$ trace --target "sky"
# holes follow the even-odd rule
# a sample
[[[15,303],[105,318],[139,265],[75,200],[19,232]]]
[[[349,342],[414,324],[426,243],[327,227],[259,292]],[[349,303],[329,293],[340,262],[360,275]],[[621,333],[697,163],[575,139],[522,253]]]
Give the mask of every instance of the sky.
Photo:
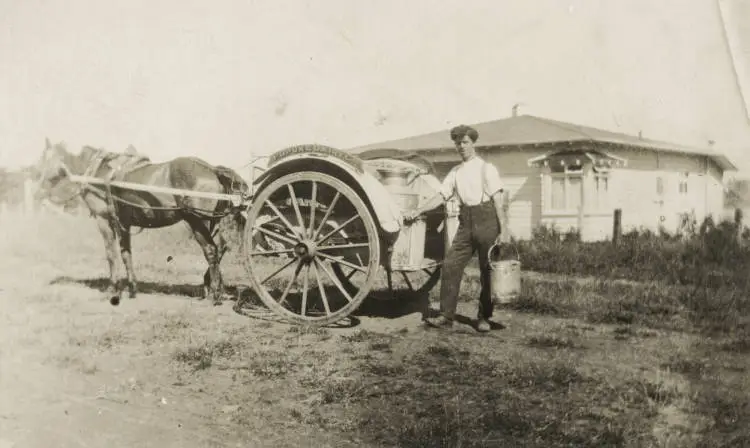
[[[501,0],[307,0],[133,0],[117,2],[94,0],[0,0],[0,166],[15,167],[36,161],[47,137],[77,152],[84,144],[122,152],[130,144],[157,162],[185,154],[237,168],[254,158],[294,144],[320,143],[343,149],[443,129],[461,123],[473,123],[509,117],[513,104],[520,103],[519,112],[561,120],[695,146],[706,146],[709,139],[750,177],[750,119],[740,93],[741,83],[750,96],[750,3],[745,0]],[[733,66],[717,3],[721,1],[728,27],[727,35],[739,64]]]

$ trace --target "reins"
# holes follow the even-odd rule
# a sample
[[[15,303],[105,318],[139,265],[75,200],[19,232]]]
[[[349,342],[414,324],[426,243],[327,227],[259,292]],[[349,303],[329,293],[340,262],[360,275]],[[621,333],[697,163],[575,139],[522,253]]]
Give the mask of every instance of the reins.
[[[96,194],[104,190],[104,197],[99,197],[107,202],[109,213],[116,222],[118,231],[124,229],[118,217],[116,203],[123,204],[135,208],[143,210],[170,211],[186,211],[194,214],[201,218],[210,219],[220,219],[237,212],[241,207],[230,205],[223,213],[184,205],[180,206],[159,206],[143,205],[124,199],[113,192],[110,183],[122,166],[114,167],[108,166],[111,170],[105,178],[104,187],[87,183],[75,182],[77,186],[77,191],[63,201],[53,200],[50,195],[47,200],[56,205],[66,205],[78,196],[82,198],[88,193]],[[88,165],[84,172],[84,176],[96,177],[96,173],[106,160],[106,156],[102,151],[98,151],[96,156]],[[71,178],[73,174],[64,161],[60,160],[59,162],[67,177]],[[236,183],[233,178],[231,184],[232,189]],[[209,168],[214,169],[215,167],[205,164]]]

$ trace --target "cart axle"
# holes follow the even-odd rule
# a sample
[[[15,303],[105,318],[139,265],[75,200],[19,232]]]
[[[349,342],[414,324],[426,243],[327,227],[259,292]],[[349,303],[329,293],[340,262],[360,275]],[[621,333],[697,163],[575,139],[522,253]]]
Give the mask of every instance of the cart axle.
[[[317,248],[316,244],[312,241],[302,241],[295,246],[294,251],[297,256],[304,262],[309,263],[314,259],[317,253]]]

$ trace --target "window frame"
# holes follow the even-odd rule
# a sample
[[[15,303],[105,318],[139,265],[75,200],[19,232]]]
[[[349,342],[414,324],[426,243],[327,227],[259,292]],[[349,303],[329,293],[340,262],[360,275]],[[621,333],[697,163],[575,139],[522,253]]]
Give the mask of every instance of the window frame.
[[[585,204],[585,208],[594,211],[602,211],[608,209],[611,203],[611,177],[609,171],[599,172],[593,171],[591,177],[591,185],[589,201]],[[599,187],[602,180],[605,181],[606,189],[603,194]]]
[[[690,172],[680,172],[678,180],[678,194],[681,198],[689,195],[689,182]]]
[[[580,190],[581,196],[578,203],[583,205],[583,197],[586,186],[586,174],[583,168],[579,169],[569,169],[567,166],[565,169],[557,172],[551,172],[547,174],[547,179],[544,195],[544,213],[552,215],[575,215],[579,213],[579,207],[573,208],[569,207],[570,199],[570,178],[576,178],[580,180]],[[561,178],[563,179],[563,188],[564,204],[563,208],[554,208],[552,198],[554,185],[552,180]]]

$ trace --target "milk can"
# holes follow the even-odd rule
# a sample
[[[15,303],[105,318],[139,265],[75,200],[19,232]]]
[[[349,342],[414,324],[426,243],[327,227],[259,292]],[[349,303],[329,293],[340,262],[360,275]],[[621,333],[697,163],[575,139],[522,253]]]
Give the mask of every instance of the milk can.
[[[495,259],[499,247],[496,243],[488,250],[488,260],[490,271],[490,282],[491,298],[494,304],[505,304],[518,297],[521,291],[521,268],[520,257],[516,248],[514,247],[516,259]]]

